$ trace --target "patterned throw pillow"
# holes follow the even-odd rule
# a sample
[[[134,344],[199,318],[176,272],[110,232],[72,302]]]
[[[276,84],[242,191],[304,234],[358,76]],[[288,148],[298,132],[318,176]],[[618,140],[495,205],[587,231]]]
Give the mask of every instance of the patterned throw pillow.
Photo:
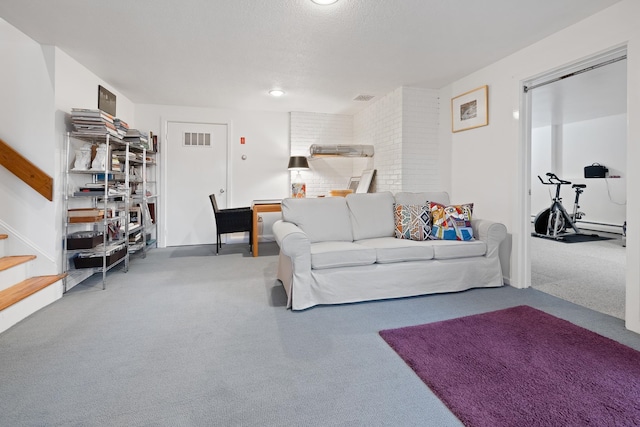
[[[395,226],[395,238],[421,241],[429,239],[431,232],[431,218],[428,205],[410,205],[394,204]]]
[[[471,223],[473,207],[473,203],[458,205],[450,205],[446,206],[435,202],[429,202],[429,207],[432,219],[432,238],[444,240],[474,240]]]

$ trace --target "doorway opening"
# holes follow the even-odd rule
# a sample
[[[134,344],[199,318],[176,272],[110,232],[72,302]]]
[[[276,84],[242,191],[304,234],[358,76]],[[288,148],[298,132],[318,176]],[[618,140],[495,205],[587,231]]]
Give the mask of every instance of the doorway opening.
[[[585,215],[577,215],[576,226],[587,234],[596,234],[607,239],[587,239],[578,243],[571,243],[535,237],[528,233],[529,275],[531,287],[600,312],[624,319],[626,284],[626,253],[623,236],[626,210],[627,85],[626,48],[620,48],[530,80],[524,83],[523,97],[525,136],[527,147],[526,179],[530,190],[525,209],[530,216],[531,232],[535,232],[533,223],[537,214],[550,207],[556,190],[554,185],[543,185],[551,172],[570,184],[561,185],[562,203],[567,211],[573,212],[575,184],[582,190],[577,211]],[[585,168],[595,164],[605,166],[609,170],[604,178],[585,178]]]

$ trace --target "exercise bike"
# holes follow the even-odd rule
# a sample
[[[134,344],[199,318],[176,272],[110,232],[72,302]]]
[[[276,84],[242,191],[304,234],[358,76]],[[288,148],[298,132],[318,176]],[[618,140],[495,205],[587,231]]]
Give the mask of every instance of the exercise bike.
[[[573,184],[570,182],[559,178],[554,173],[546,172],[547,181],[544,181],[539,175],[538,177],[542,184],[547,185],[556,185],[556,191],[550,207],[538,213],[534,220],[534,228],[535,232],[531,234],[538,237],[551,238],[557,240],[563,240],[565,235],[571,228],[575,234],[583,234],[577,227],[575,223],[585,215],[584,213],[579,211],[579,199],[587,185],[583,184]],[[575,198],[574,202],[573,213],[569,214],[562,204],[562,199],[560,195],[562,185],[570,185],[575,191]]]

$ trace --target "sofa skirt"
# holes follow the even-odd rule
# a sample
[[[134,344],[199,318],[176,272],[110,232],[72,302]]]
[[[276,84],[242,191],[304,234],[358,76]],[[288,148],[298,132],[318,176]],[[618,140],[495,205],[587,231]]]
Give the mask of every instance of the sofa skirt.
[[[288,297],[288,307],[294,310],[301,310],[323,304],[339,304],[441,293],[454,292],[483,287],[498,287],[503,285],[502,271],[498,257],[480,257],[439,260],[417,261],[311,270],[310,279],[297,283],[292,276],[291,261],[287,256],[281,254],[277,278],[282,282]]]

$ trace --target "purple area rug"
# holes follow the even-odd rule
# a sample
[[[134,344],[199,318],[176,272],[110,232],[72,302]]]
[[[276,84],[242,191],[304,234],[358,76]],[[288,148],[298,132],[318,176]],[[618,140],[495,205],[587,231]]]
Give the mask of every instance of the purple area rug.
[[[381,331],[381,336],[466,426],[640,426],[640,352],[564,320],[527,306],[518,306],[513,308],[424,325]]]

